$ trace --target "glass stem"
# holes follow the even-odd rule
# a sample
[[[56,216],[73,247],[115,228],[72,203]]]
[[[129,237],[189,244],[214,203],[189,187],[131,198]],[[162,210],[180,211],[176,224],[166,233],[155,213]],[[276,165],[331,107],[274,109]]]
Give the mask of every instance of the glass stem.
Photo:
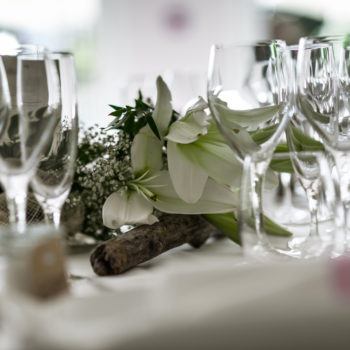
[[[253,213],[255,221],[255,228],[258,238],[262,244],[268,244],[268,240],[265,234],[264,228],[263,215],[263,189],[265,172],[267,167],[267,162],[252,162],[251,174],[252,198],[251,197]]]
[[[333,151],[333,154],[339,175],[339,182],[341,199],[343,206],[344,214],[343,218],[344,236],[345,241],[344,244],[346,251],[348,248],[350,237],[349,219],[350,211],[350,155],[346,152],[337,151]]]
[[[52,224],[56,227],[54,228],[59,228],[60,224],[61,214],[61,208],[59,207],[50,206],[46,206],[44,209],[45,220],[47,224]]]
[[[344,219],[343,217],[344,224],[343,222],[344,228],[344,237],[345,239],[344,246],[347,252],[349,250],[350,242],[350,231],[349,224],[350,206],[350,202],[346,202],[343,206],[344,210]]]
[[[7,203],[9,214],[9,222],[11,226],[15,229],[17,233],[22,234],[25,232],[26,226],[26,209],[27,201],[28,179],[28,175],[15,175],[1,179],[4,186]]]
[[[319,235],[318,222],[318,216],[317,218],[319,201],[315,192],[312,187],[310,187],[306,189],[306,195],[307,197],[310,214],[310,228],[309,237],[318,237]]]

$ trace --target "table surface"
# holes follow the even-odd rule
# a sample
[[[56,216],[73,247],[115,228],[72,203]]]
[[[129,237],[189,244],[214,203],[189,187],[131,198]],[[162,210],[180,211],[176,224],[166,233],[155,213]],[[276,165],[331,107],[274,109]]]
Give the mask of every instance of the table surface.
[[[264,264],[249,261],[242,256],[241,248],[227,239],[212,240],[197,250],[186,245],[170,251],[119,276],[99,277],[94,274],[89,263],[89,254],[68,256],[68,271],[75,277],[71,282],[70,294],[49,303],[23,302],[20,306],[22,320],[30,337],[26,342],[34,349],[209,349],[282,349],[309,348],[327,349],[336,343],[337,349],[346,348],[350,326],[350,291],[339,289],[336,278],[338,271],[335,262],[317,261]],[[350,262],[346,266],[350,280]]]

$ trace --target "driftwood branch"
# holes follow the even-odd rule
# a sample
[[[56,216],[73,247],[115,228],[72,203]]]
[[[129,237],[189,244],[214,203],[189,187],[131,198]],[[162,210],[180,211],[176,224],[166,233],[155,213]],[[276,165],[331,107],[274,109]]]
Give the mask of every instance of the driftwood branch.
[[[198,249],[215,230],[209,223],[199,216],[179,215],[162,215],[158,223],[151,225],[145,225],[135,228],[128,232],[101,244],[91,253],[90,262],[95,273],[102,276],[107,275],[115,275],[120,274],[134,267],[159,255],[168,250],[187,243]]]

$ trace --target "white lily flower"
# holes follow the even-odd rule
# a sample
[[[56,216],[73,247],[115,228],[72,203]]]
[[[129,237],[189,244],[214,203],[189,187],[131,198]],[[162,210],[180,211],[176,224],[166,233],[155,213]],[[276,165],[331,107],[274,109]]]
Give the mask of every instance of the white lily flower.
[[[148,170],[155,171],[161,170],[163,166],[162,151],[163,141],[157,138],[157,137],[148,125],[144,126],[134,138],[131,149],[131,160],[133,169],[136,175]],[[163,138],[168,128],[172,115],[171,94],[167,86],[161,77],[158,77],[156,82],[157,88],[157,101],[152,117],[156,125],[161,138]]]
[[[173,184],[176,192],[183,201],[190,203],[195,203],[201,196],[208,176],[221,184],[236,187],[240,187],[240,182],[242,167],[240,163],[217,129],[216,125],[213,122],[206,126],[206,133],[192,135],[193,142],[185,142],[179,137],[175,138],[174,133],[168,137],[171,132],[171,128],[166,138],[181,141],[176,143],[172,141],[168,141],[167,149],[168,167]]]
[[[187,203],[180,198],[174,188],[168,171],[162,171],[155,173],[147,172],[142,175],[131,183],[129,191],[120,191],[112,193],[107,199],[103,207],[103,221],[105,226],[114,229],[127,224],[153,224],[159,220],[152,214],[154,208],[166,213],[185,214],[208,214],[233,212],[237,207],[239,196],[238,191],[234,192],[226,186],[220,185],[213,180],[209,178],[205,185],[200,199],[195,203]]]
[[[119,191],[111,194],[105,202],[102,210],[103,222],[105,226],[112,229],[116,229],[127,224],[153,224],[159,220],[153,215],[153,204],[136,191]]]

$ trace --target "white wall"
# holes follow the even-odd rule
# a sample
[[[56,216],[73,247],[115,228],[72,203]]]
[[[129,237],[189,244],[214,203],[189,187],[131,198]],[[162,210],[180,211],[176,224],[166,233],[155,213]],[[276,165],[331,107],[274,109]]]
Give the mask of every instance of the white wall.
[[[164,74],[173,89],[175,104],[179,107],[191,94],[203,93],[206,73],[209,49],[212,43],[225,43],[267,38],[264,15],[258,12],[253,0],[103,0],[102,13],[98,23],[96,63],[96,79],[87,86],[82,86],[80,93],[80,115],[90,124],[96,122],[103,124],[104,116],[109,112],[108,103],[126,103],[140,84],[148,94],[152,94],[153,81],[156,74]],[[168,18],[174,18],[180,12],[180,25],[175,28],[168,23],[174,23]]]

